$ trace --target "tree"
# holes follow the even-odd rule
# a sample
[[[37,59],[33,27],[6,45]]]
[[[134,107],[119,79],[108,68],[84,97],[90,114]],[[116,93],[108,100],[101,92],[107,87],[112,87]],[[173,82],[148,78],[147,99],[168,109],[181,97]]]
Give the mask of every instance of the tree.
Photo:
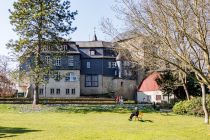
[[[210,65],[209,44],[210,42],[209,33],[210,1],[206,0],[181,0],[183,1],[175,0],[161,0],[163,1],[155,0],[121,0],[116,8],[122,17],[121,18],[126,24],[128,29],[132,31],[135,35],[139,37],[144,36],[144,46],[148,46],[153,48],[157,52],[155,53],[148,49],[144,50],[144,53],[150,56],[167,63],[185,73],[188,71],[194,72],[201,86],[206,85],[210,88]],[[130,50],[130,53],[135,52],[134,54],[139,54],[136,52],[142,52],[142,46],[137,46],[132,44],[125,47]],[[209,123],[209,118],[205,102],[205,90],[202,90],[203,107],[205,114],[205,123]],[[138,61],[142,60],[142,57],[136,57],[140,59]]]
[[[176,84],[178,80],[179,79],[175,76],[173,74],[171,71],[166,71],[162,73],[161,72],[160,77],[158,77],[155,79],[157,83],[160,87],[160,89],[163,93],[163,94],[168,96],[168,101],[170,101],[170,96],[174,94],[174,92],[177,88],[177,84]]]
[[[0,73],[2,74],[6,74],[10,71],[9,66],[9,62],[11,61],[9,57],[2,55],[0,55]]]
[[[32,63],[28,66],[27,71],[30,71],[30,76],[35,84],[35,88],[33,104],[38,104],[38,90],[39,86],[43,81],[43,75],[49,70],[46,66],[44,61],[41,58],[41,53],[44,48],[51,47],[55,47],[61,44],[62,41],[69,39],[67,35],[68,35],[76,30],[76,27],[72,28],[72,21],[76,18],[74,18],[78,11],[72,12],[70,10],[70,2],[67,0],[19,0],[13,3],[13,10],[9,10],[11,15],[9,16],[11,24],[14,26],[14,30],[20,38],[15,41],[11,40],[9,44],[8,42],[8,47],[14,51],[17,54],[20,64],[24,64],[31,60],[33,60],[28,63]]]

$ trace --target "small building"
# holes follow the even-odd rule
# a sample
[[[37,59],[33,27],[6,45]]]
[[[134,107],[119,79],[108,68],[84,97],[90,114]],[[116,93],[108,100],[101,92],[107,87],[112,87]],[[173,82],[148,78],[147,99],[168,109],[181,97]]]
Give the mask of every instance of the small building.
[[[151,103],[155,102],[156,103],[160,103],[164,101],[168,102],[168,97],[167,95],[163,95],[162,91],[160,91],[160,88],[155,79],[159,77],[160,73],[156,72],[152,72],[154,73],[149,74],[141,83],[138,88],[137,93],[137,100],[139,103],[144,102]],[[171,96],[170,99],[175,97],[173,96]]]

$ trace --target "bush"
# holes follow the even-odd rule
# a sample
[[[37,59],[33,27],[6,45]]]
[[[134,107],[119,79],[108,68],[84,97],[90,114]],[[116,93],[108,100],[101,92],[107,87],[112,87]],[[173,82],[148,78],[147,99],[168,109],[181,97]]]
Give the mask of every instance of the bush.
[[[184,105],[185,101],[181,101],[177,103],[176,103],[173,108],[174,109],[172,109],[174,113],[179,114],[185,114],[186,112],[185,107],[184,109]]]
[[[200,116],[204,115],[203,109],[202,106],[202,98],[200,97],[195,97],[188,101],[189,100],[183,101],[181,101],[175,104],[173,108],[173,112],[177,114],[182,114],[193,115]],[[207,95],[206,98],[207,104],[207,108],[209,112],[210,110],[210,95]]]

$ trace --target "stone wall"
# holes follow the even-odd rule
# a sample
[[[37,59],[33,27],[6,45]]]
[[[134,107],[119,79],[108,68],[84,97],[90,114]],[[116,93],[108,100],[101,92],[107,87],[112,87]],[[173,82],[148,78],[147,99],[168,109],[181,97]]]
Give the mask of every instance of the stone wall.
[[[61,70],[58,72],[60,72],[62,79],[60,81],[56,81],[52,78],[50,78],[48,83],[40,85],[40,86],[38,87],[43,89],[43,95],[38,95],[41,97],[50,97],[65,98],[69,98],[80,97],[80,71],[78,70]],[[65,79],[65,75],[70,72],[72,72],[76,75],[77,79],[76,81],[70,81],[66,82]],[[56,89],[60,89],[60,94],[56,94]],[[54,94],[51,94],[51,89],[54,89]],[[66,89],[69,89],[69,94],[66,94]],[[75,94],[72,94],[72,89],[75,89]]]
[[[109,77],[100,75],[98,77],[99,84],[98,82],[98,87],[85,87],[85,75],[81,75],[81,84],[80,82],[81,90],[81,95],[97,95],[109,93],[114,93],[115,96],[122,96],[127,99],[134,99],[134,97],[136,93],[136,81],[134,80],[117,79],[113,79],[113,77]]]

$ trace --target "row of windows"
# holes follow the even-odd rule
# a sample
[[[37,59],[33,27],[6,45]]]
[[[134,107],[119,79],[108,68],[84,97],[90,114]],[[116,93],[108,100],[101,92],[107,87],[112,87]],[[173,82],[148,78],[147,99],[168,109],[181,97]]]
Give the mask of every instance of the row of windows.
[[[68,45],[63,45],[55,47],[56,48],[61,51],[67,51],[68,49]],[[52,51],[53,49],[53,47],[49,46],[47,46],[43,48],[43,51]]]
[[[108,62],[108,68],[116,68],[117,64],[116,62]],[[86,62],[86,68],[91,68],[91,63],[90,62]]]
[[[74,74],[76,73],[70,72],[66,74],[65,77],[65,82],[71,82],[78,81],[78,77]],[[54,73],[52,78],[54,78],[54,80],[59,81],[62,79],[61,74],[60,76],[60,72],[56,72]],[[45,81],[48,81],[49,80],[49,76],[44,76]]]
[[[74,66],[74,60],[73,56],[68,56],[68,66]],[[108,62],[108,68],[116,68],[117,65],[116,62]],[[55,66],[61,66],[61,57],[57,57],[55,61]],[[51,64],[50,63],[51,59],[50,61],[50,56],[45,56],[45,61],[47,64]],[[87,68],[91,68],[91,63],[90,62],[86,62],[86,66]]]
[[[68,56],[68,66],[74,66],[74,57],[72,56]],[[61,66],[61,57],[57,57],[55,60],[55,61],[54,65],[57,66]],[[50,56],[45,56],[45,60],[46,64],[50,64],[51,62]]]
[[[57,89],[51,88],[50,91],[51,96],[52,95],[57,94],[55,95],[60,95],[61,91],[58,87]],[[75,95],[76,91],[76,89],[74,88],[72,89],[66,89],[66,95],[71,95],[69,94],[74,95]],[[44,93],[44,91],[41,87],[39,90],[39,95],[43,95]]]

